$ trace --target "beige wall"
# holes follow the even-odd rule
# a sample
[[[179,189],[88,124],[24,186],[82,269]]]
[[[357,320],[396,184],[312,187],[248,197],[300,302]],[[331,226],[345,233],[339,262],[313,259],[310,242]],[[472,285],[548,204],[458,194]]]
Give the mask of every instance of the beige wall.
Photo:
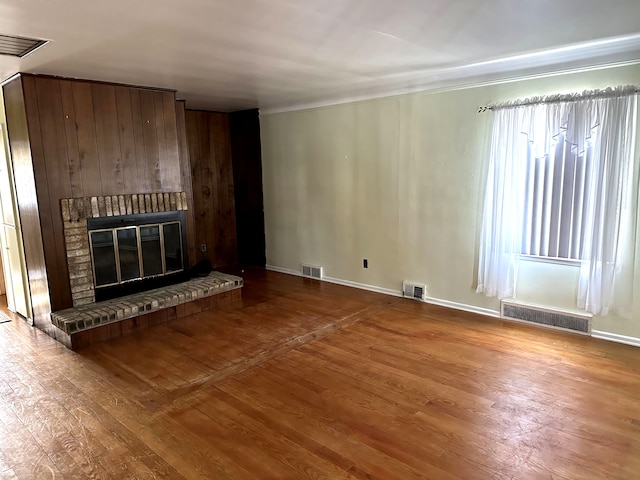
[[[429,297],[481,309],[499,310],[499,301],[475,293],[478,239],[492,113],[476,114],[480,105],[530,96],[640,83],[640,66],[636,65],[438,93],[417,93],[334,106],[282,113],[261,114],[261,125],[267,253],[267,265],[299,272],[301,262],[322,265],[326,276],[398,291],[404,279],[427,283]],[[544,305],[567,308],[575,307],[577,271],[575,267],[528,262],[521,267],[517,298]],[[633,320],[596,317],[592,328],[640,338],[640,304],[636,298]],[[362,269],[362,258],[369,259],[369,269]],[[640,268],[636,268],[636,278],[640,286]]]

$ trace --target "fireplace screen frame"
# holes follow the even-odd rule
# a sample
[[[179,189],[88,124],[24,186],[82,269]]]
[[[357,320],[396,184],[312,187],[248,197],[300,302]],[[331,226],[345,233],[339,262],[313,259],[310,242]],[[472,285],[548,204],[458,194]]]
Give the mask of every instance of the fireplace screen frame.
[[[184,211],[168,211],[87,219],[87,224],[89,247],[96,299],[98,301],[116,297],[178,282],[186,279],[188,267],[187,246],[184,224]],[[96,272],[96,261],[94,257],[94,242],[92,234],[99,232],[112,232],[111,237],[116,273],[116,282],[99,284]],[[162,264],[162,273],[144,276],[143,239],[140,233],[142,227],[159,227],[160,257]],[[135,229],[136,235],[136,248],[138,272],[136,277],[122,279],[120,251],[118,241],[118,232],[128,229]],[[177,224],[179,231],[178,238],[180,239],[179,252],[180,269],[167,270],[164,230],[165,226]]]

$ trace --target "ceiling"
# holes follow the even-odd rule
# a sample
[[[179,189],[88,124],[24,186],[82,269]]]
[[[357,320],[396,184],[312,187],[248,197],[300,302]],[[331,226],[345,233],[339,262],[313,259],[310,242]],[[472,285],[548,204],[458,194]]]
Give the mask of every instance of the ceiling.
[[[42,38],[51,42],[23,58],[0,56],[0,81],[20,71],[175,89],[179,98],[187,99],[187,107],[229,111],[259,107],[271,111],[379,96],[394,93],[466,85],[570,69],[640,60],[640,0],[426,0],[149,0],[0,0],[0,34]]]

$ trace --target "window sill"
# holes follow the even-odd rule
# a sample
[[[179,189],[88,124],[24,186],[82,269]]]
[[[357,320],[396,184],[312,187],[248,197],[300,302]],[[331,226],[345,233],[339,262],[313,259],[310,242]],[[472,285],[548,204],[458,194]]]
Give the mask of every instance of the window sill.
[[[543,263],[547,263],[559,265],[563,265],[579,267],[583,264],[581,260],[561,258],[557,257],[547,257],[527,255],[522,254],[517,256],[520,260],[525,261]]]

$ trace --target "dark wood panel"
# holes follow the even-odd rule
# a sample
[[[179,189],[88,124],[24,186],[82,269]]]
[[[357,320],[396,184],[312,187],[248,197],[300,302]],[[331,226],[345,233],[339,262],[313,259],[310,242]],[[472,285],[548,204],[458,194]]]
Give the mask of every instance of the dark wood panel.
[[[101,178],[102,192],[112,195],[124,193],[124,186],[119,135],[118,130],[118,120],[115,91],[115,87],[102,84],[94,84],[91,89],[95,114],[94,119],[96,130],[96,137]]]
[[[206,217],[204,209],[204,201],[202,187],[202,179],[200,171],[200,165],[202,161],[202,156],[200,148],[199,131],[198,127],[201,123],[201,113],[189,111],[185,113],[185,121],[186,135],[191,171],[193,200],[194,208],[193,208],[195,223],[195,244],[199,252],[202,243],[206,241],[206,233],[205,231]]]
[[[237,266],[237,256],[235,214],[235,203],[233,191],[233,179],[228,114],[213,112],[186,110],[186,128],[193,183],[193,198],[196,223],[196,246],[207,245],[207,257],[214,266]]]
[[[164,104],[162,92],[154,92],[153,96],[155,116],[155,124],[158,148],[158,161],[156,174],[158,185],[158,191],[162,191],[171,173],[167,160],[168,157],[167,146]],[[177,178],[179,178],[179,170],[176,170]],[[173,166],[180,167],[177,163]]]
[[[204,112],[200,112],[199,116],[198,131],[198,139],[200,143],[201,158],[199,164],[200,170],[199,174],[200,178],[200,185],[203,203],[202,208],[204,214],[203,223],[204,239],[198,244],[206,244],[208,248],[208,258],[212,261],[213,265],[217,266],[221,264],[221,260],[219,256],[219,244],[220,240],[217,234],[218,229],[225,228],[217,223],[218,206],[219,200],[217,196],[219,187],[217,184],[215,174],[216,165],[215,150],[212,145],[212,141],[214,141],[212,130],[212,114]]]
[[[216,247],[217,257],[227,259],[229,265],[237,265],[237,250],[235,209],[234,188],[228,114],[216,114],[212,119],[211,129],[213,146],[214,146],[215,172],[218,223],[216,225],[216,236],[218,240]]]
[[[230,129],[233,169],[234,190],[237,233],[238,260],[240,265],[249,265],[262,267],[266,265],[265,231],[264,220],[263,191],[259,111],[257,109],[245,111],[230,113]]]
[[[131,89],[123,86],[115,87],[117,117],[123,182],[123,193],[133,193],[138,192],[137,164],[136,159],[136,148],[134,134],[132,104],[130,93]]]
[[[79,158],[79,153],[75,111],[72,82],[67,80],[59,81],[62,104],[62,112],[64,119],[64,123],[68,168],[71,193],[71,197],[78,197],[83,196],[84,191],[83,186],[81,166]]]
[[[79,158],[82,180],[83,190],[81,196],[95,196],[103,194],[102,188],[100,167],[96,135],[95,117],[91,84],[86,82],[72,82],[72,87],[75,110],[75,120],[78,144]]]
[[[156,119],[154,92],[146,90],[140,90],[140,96],[142,127],[145,156],[145,165],[150,191],[160,191],[161,185],[160,168],[158,146],[158,133]]]
[[[35,91],[29,91],[31,83],[28,78],[25,83],[25,96],[28,104],[36,98],[42,144],[42,153],[37,149],[33,150],[34,171],[36,176],[36,184],[39,191],[41,185],[47,185],[48,199],[40,194],[39,199],[42,234],[47,240],[44,244],[44,249],[48,275],[52,309],[63,308],[71,302],[71,293],[69,288],[65,288],[60,279],[68,277],[68,272],[60,200],[64,198],[69,198],[72,194],[66,141],[66,137],[60,81],[55,79],[35,77]],[[36,141],[36,131],[33,127],[32,141]]]
[[[177,101],[175,105],[177,130],[180,160],[180,170],[181,182],[187,198],[188,209],[186,213],[186,229],[188,245],[188,254],[190,265],[194,265],[199,258],[196,247],[195,219],[192,184],[191,167],[187,139],[185,119],[185,101]]]
[[[35,125],[28,125],[26,109],[21,78],[17,78],[3,86],[3,92],[9,141],[11,149],[17,201],[21,225],[32,311],[34,324],[38,327],[50,333],[53,328],[50,321],[49,315],[51,308],[49,289],[38,206],[34,201],[38,196],[36,186],[32,156],[32,147],[42,151],[41,141],[37,146],[30,143],[29,126],[39,130],[39,123],[37,111],[32,113],[30,120]],[[48,194],[42,198],[48,198]]]
[[[178,132],[176,113],[176,105],[175,94],[172,92],[159,92],[162,100],[165,142],[165,151],[163,163],[161,167],[162,191],[184,191],[181,175],[181,170],[180,163],[175,162],[175,159],[180,157],[179,151]]]
[[[141,102],[140,93],[140,89],[129,89],[132,113],[132,120],[135,154],[135,165],[137,188],[141,190],[132,190],[132,194],[138,191],[142,192],[151,191],[151,183],[149,179],[146,164],[146,156]]]

